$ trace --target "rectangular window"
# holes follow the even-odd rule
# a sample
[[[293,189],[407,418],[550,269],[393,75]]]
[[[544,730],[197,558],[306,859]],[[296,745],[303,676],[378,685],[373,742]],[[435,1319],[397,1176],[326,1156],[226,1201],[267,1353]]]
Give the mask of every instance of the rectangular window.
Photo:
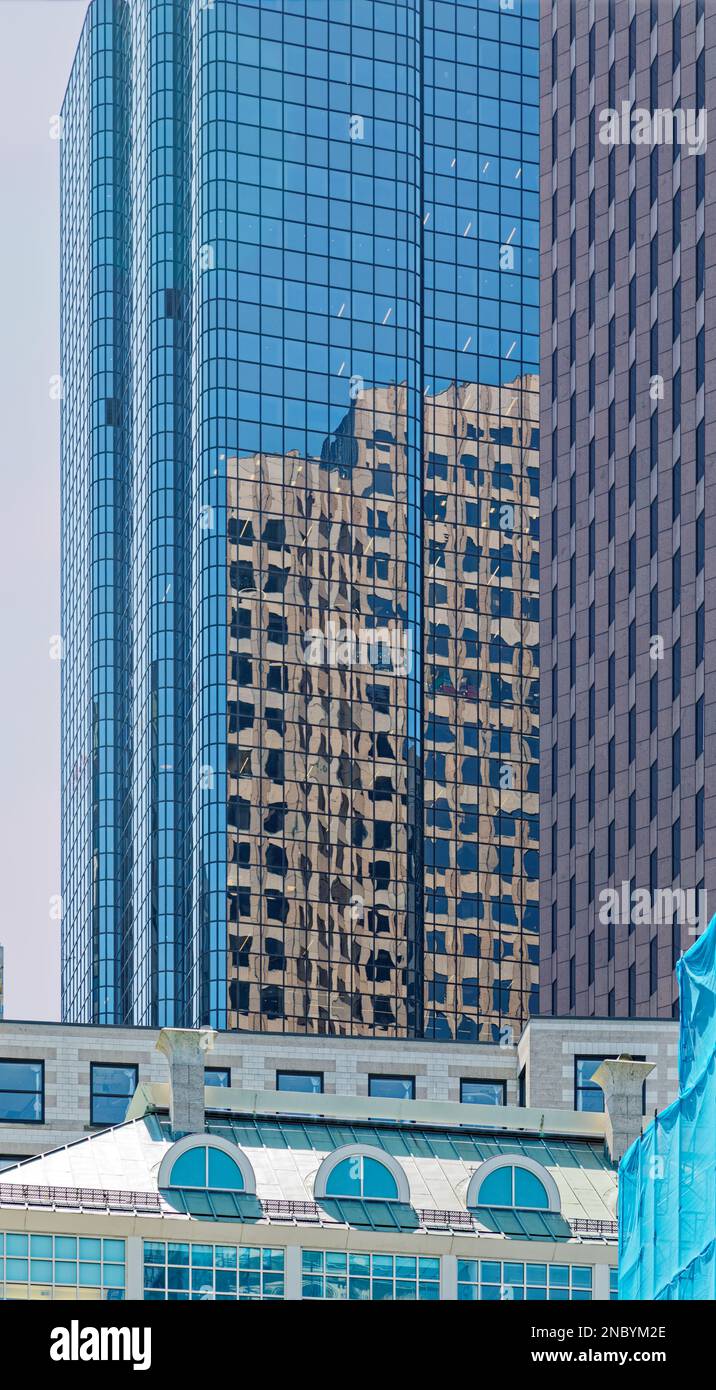
[[[681,329],[681,282],[680,278],[674,284],[672,292],[672,340],[674,340],[680,335]]]
[[[368,1092],[370,1097],[403,1100],[415,1100],[415,1078],[411,1076],[389,1075],[384,1076],[370,1075],[368,1079]]]
[[[672,881],[679,877],[681,865],[681,845],[680,818],[677,817],[676,821],[672,824]]]
[[[705,551],[705,512],[701,511],[696,520],[696,575],[700,574],[704,567]]]
[[[705,236],[703,233],[696,245],[696,293],[697,297],[703,293],[705,282]]]
[[[650,994],[652,995],[657,992],[658,978],[658,950],[657,937],[655,936],[650,940],[649,951]]]
[[[377,1300],[438,1301],[440,1297],[440,1259],[435,1257],[362,1253],[347,1253],[343,1251],[302,1250],[302,1297],[306,1300]]]
[[[654,236],[651,240],[650,245],[650,292],[652,293],[657,289],[658,283],[658,236]]]
[[[95,1125],[114,1125],[124,1122],[129,1104],[138,1084],[138,1066],[130,1064],[106,1064],[90,1063],[90,1124]]]
[[[549,1263],[524,1263],[520,1261],[474,1260],[458,1258],[458,1301],[534,1301],[592,1301],[592,1268],[588,1265],[560,1265]]]
[[[0,1233],[0,1287],[5,1286],[4,1299],[84,1300],[88,1299],[121,1300],[125,1299],[125,1243],[124,1239],[43,1234]]]
[[[11,1123],[40,1124],[44,1122],[44,1061],[0,1060],[0,1119]]]
[[[681,687],[681,644],[679,638],[674,643],[672,655],[672,700],[679,698]]]
[[[704,789],[700,788],[696,794],[695,813],[695,845],[696,849],[700,848],[704,842]]]
[[[229,1068],[211,1067],[205,1068],[204,1083],[206,1087],[211,1087],[230,1088],[231,1084],[231,1073]]]
[[[696,703],[695,712],[695,728],[694,735],[695,757],[698,758],[702,755],[704,747],[704,699],[702,695]]]
[[[604,1109],[604,1094],[600,1086],[592,1079],[595,1072],[604,1060],[605,1056],[575,1057],[574,1084],[574,1110],[581,1112],[602,1113]]]
[[[681,775],[681,733],[679,728],[672,734],[672,790],[674,790],[680,785]]]
[[[695,659],[697,667],[703,661],[704,657],[705,631],[705,611],[703,602],[699,607],[696,614],[696,644]]]
[[[182,1299],[225,1301],[279,1300],[284,1298],[285,1250],[277,1248],[154,1241],[144,1240],[144,1299],[149,1302]]]
[[[460,1103],[465,1104],[474,1104],[498,1106],[504,1106],[506,1102],[506,1082],[501,1081],[470,1079],[460,1079]]]
[[[322,1093],[324,1088],[324,1077],[322,1072],[310,1073],[294,1071],[276,1071],[276,1090],[284,1092],[294,1092],[318,1094]]]

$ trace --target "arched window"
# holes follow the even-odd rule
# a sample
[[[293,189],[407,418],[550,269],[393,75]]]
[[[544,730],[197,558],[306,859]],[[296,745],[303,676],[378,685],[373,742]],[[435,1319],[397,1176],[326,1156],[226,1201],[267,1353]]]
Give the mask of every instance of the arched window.
[[[535,1160],[525,1158],[513,1159],[499,1157],[482,1164],[477,1170],[470,1181],[467,1198],[468,1207],[505,1208],[559,1212],[560,1208],[559,1193],[552,1176]]]
[[[160,1188],[179,1188],[189,1190],[206,1190],[255,1194],[255,1180],[252,1167],[247,1159],[236,1146],[218,1137],[203,1140],[195,1136],[187,1136],[170,1147],[160,1165],[158,1184]]]
[[[314,1194],[317,1200],[323,1198],[375,1200],[410,1203],[409,1185],[404,1171],[394,1158],[381,1150],[365,1145],[351,1145],[342,1147],[326,1158],[319,1169],[314,1184]]]
[[[368,1157],[359,1155],[352,1158],[346,1158],[333,1168],[326,1181],[325,1195],[333,1197],[351,1197],[398,1200],[397,1184],[391,1172],[380,1162]]]

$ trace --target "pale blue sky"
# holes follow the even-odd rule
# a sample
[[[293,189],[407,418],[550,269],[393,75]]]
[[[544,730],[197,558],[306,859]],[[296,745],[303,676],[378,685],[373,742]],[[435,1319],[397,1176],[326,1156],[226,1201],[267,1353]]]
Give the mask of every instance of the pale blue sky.
[[[58,322],[59,280],[58,142],[49,137],[51,116],[58,114],[88,0],[0,0],[0,148],[3,209],[0,219],[0,427],[2,482],[0,513],[0,617],[3,633],[4,675],[0,685],[0,871],[2,886],[0,938],[5,948],[5,1017],[59,1018],[60,921],[50,917],[50,900],[59,893],[59,662],[50,659],[50,642],[59,629],[59,405],[49,394],[49,380],[59,369]]]

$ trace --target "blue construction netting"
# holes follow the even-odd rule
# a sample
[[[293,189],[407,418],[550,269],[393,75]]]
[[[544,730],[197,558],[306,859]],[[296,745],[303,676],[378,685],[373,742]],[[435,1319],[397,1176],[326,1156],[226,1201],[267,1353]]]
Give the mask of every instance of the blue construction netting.
[[[681,1015],[679,1057],[679,1098],[653,1120],[624,1156],[619,1167],[619,1298],[646,1300],[713,1300],[716,1296],[716,915],[706,930],[677,964]]]

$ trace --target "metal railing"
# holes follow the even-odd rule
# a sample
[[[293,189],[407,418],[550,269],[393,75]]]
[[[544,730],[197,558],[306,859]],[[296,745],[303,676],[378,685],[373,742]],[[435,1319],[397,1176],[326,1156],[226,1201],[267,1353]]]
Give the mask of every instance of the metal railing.
[[[162,1208],[161,1196],[155,1192],[143,1192],[103,1189],[52,1186],[46,1187],[35,1185],[0,1183],[0,1205],[52,1207],[114,1211],[144,1211],[159,1212]]]
[[[618,1237],[618,1225],[617,1221],[576,1218],[570,1221],[570,1225],[574,1234],[591,1235],[605,1237]]]
[[[0,1183],[0,1205],[101,1211],[160,1213],[167,1210],[160,1193],[62,1186],[45,1187],[37,1185]],[[316,1202],[275,1199],[266,1199],[261,1202],[263,1217],[270,1222],[321,1223],[335,1224]],[[423,1229],[451,1231],[474,1232],[476,1228],[472,1213],[463,1209],[435,1209],[415,1208],[415,1213]],[[615,1238],[619,1234],[617,1221],[576,1218],[568,1223],[573,1234],[601,1238]]]

